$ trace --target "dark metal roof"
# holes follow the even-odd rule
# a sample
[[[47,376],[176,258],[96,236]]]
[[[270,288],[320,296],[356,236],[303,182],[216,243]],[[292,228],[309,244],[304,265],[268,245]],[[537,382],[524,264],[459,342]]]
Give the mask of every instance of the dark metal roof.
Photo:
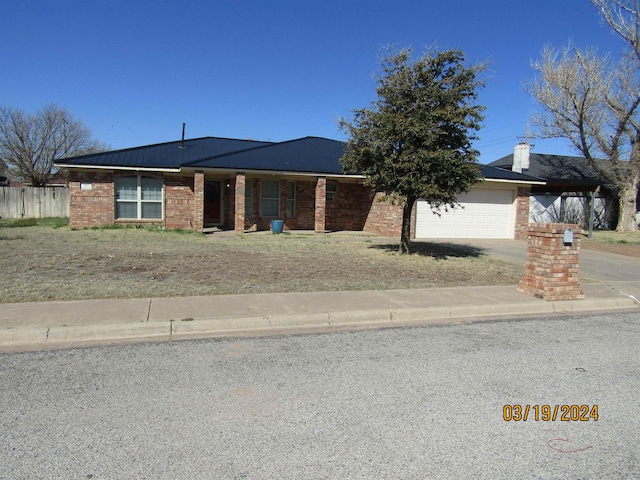
[[[316,137],[306,137],[299,139],[261,146],[243,151],[216,156],[188,164],[189,167],[200,168],[220,168],[315,173],[342,174],[343,170],[340,160],[344,151],[344,144],[338,141]]]
[[[181,141],[171,142],[87,155],[69,158],[60,160],[56,163],[62,165],[112,167],[149,168],[179,168],[183,165],[210,157],[272,144],[271,142],[265,142],[209,137],[184,140],[184,149]]]
[[[266,142],[212,137],[184,140],[184,149],[182,142],[178,141],[74,157],[60,160],[55,163],[59,166],[80,167],[167,169],[226,169],[240,171],[262,171],[311,173],[340,175],[344,173],[340,160],[344,153],[345,144],[339,141],[317,137],[308,137],[282,142]],[[527,182],[540,182],[540,178],[492,166],[480,165],[482,176],[486,179]]]
[[[597,172],[590,164],[586,158],[569,156],[531,153],[529,159],[530,166],[524,173],[543,179],[549,183],[557,183],[570,184],[578,186],[596,186],[606,183]],[[490,166],[503,168],[509,170],[513,167],[513,154],[511,154],[490,163]]]

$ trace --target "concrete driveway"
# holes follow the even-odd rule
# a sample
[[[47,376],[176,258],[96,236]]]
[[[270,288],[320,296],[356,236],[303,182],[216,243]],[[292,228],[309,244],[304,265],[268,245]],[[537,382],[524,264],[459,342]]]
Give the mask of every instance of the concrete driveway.
[[[640,281],[640,258],[590,250],[580,249],[580,277],[585,280],[604,281]],[[461,240],[451,239],[443,239],[441,240],[416,240],[416,242],[425,242],[458,245],[467,245],[493,257],[522,264],[526,263],[526,256],[527,240],[479,239],[465,239]]]

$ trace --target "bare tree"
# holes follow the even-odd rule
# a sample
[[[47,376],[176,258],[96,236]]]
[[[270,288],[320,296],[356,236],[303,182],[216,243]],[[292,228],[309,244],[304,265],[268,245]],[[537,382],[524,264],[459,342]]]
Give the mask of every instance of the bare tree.
[[[541,60],[532,63],[538,77],[525,88],[543,108],[533,116],[533,123],[538,127],[540,136],[547,137],[567,138],[579,152],[588,159],[593,167],[617,193],[619,204],[618,231],[634,231],[638,229],[635,218],[640,170],[640,52],[638,46],[638,27],[640,20],[639,0],[592,0],[607,22],[627,43],[628,47],[617,62],[608,55],[601,56],[594,48],[582,50],[570,44],[562,49],[544,47]]]
[[[611,28],[624,40],[640,60],[640,17],[638,13],[640,10],[640,0],[591,0],[592,4],[597,8],[604,19]]]
[[[5,164],[12,175],[35,186],[44,186],[55,172],[54,161],[71,156],[104,151],[107,147],[93,139],[90,130],[79,120],[74,117],[67,111],[54,105],[50,105],[33,114],[28,114],[19,109],[7,107],[0,107],[0,162]]]

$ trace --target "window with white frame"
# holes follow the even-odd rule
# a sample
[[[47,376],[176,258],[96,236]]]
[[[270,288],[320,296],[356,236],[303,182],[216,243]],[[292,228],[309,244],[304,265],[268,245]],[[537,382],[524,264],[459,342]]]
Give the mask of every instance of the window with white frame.
[[[116,177],[115,181],[116,199],[116,218],[123,219],[162,219],[163,207],[162,209],[163,189],[162,179],[153,177],[138,175]]]
[[[296,214],[296,182],[287,182],[287,199],[286,214],[287,218],[295,218]]]
[[[253,216],[253,184],[252,180],[248,179],[245,182],[245,218],[249,218]]]
[[[278,218],[280,214],[280,181],[261,180],[260,216],[264,218]]]
[[[337,182],[330,181],[326,181],[326,201],[329,202],[333,202],[337,201]]]

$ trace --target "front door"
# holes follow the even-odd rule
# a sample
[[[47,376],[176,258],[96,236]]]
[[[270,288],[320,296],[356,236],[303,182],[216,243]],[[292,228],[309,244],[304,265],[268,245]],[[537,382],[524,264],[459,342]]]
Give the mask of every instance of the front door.
[[[222,195],[221,181],[206,181],[205,184],[204,207],[204,225],[222,225],[222,202],[221,193]]]

